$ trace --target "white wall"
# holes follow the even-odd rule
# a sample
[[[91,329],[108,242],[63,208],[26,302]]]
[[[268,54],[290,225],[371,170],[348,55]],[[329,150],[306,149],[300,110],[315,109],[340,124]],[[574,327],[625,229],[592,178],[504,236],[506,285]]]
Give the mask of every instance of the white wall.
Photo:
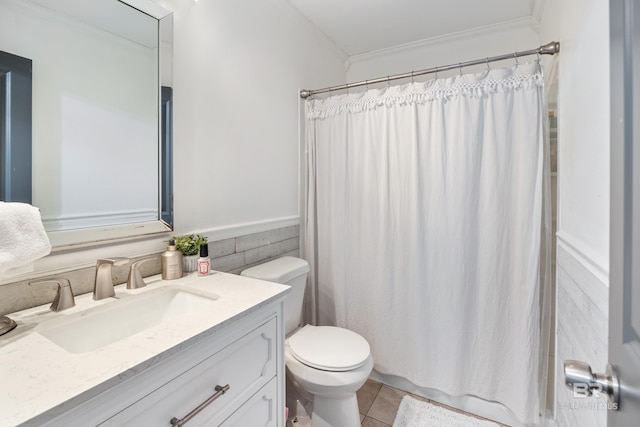
[[[561,53],[557,56],[558,78],[558,207],[556,376],[556,416],[558,426],[606,426],[606,411],[587,407],[579,408],[575,406],[586,401],[575,398],[563,384],[562,362],[567,359],[577,359],[590,363],[595,372],[603,372],[607,362],[608,318],[609,190],[609,46],[608,0],[557,0],[553,2],[547,1],[540,27],[540,40],[557,39],[561,44]]]
[[[343,82],[345,78],[343,60],[324,38],[310,29],[283,0],[211,1],[176,0],[168,3],[175,5],[175,66],[174,70],[175,104],[175,216],[178,231],[217,229],[240,224],[298,216],[298,88]]]
[[[175,234],[202,232],[214,240],[296,224],[299,220],[299,135],[298,130],[299,88],[325,86],[345,82],[344,57],[326,37],[315,31],[283,0],[155,0],[174,14],[174,180]],[[44,275],[46,271],[62,271],[66,268],[94,265],[97,258],[112,256],[135,256],[162,250],[168,237],[164,236],[55,254],[36,262],[36,275]],[[0,283],[8,283],[18,279],[3,277]]]
[[[351,82],[369,79],[462,62],[519,51],[527,50],[538,47],[539,41],[531,20],[527,19],[520,19],[503,24],[470,30],[424,41],[419,41],[398,47],[356,56],[349,58],[350,66],[347,72],[347,80]],[[514,64],[513,60],[496,63],[491,63],[490,67],[510,66]],[[466,72],[485,69],[486,64],[462,70]],[[417,78],[425,80],[434,78],[433,74]],[[519,61],[532,61],[536,57],[527,57]],[[441,75],[450,75],[459,71],[455,70]]]
[[[561,54],[557,57],[559,69],[558,108],[558,127],[563,142],[559,145],[559,158],[562,174],[559,180],[560,206],[559,231],[604,271],[608,271],[609,243],[609,47],[608,1],[603,0],[560,0],[548,2],[541,28],[541,38],[556,37],[561,43]]]

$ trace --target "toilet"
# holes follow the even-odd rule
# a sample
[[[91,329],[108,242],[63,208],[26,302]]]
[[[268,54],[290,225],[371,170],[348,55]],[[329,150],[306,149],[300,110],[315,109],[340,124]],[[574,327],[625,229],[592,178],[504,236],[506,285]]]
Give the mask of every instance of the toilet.
[[[287,370],[287,396],[293,393],[313,399],[311,421],[312,427],[360,427],[360,420],[356,392],[366,381],[372,370],[373,363],[368,342],[360,335],[347,329],[330,326],[300,325],[309,264],[304,260],[299,258],[286,256],[242,271],[240,275],[288,285],[292,288],[285,301],[285,362]],[[291,386],[298,390],[290,390]]]

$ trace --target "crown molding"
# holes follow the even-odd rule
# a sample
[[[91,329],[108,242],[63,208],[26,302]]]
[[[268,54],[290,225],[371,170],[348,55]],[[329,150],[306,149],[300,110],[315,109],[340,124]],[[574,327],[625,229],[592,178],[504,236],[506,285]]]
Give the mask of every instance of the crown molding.
[[[542,18],[547,1],[545,0],[530,0],[531,4],[531,15],[536,21],[541,22]]]
[[[547,1],[545,0],[530,0],[530,5],[531,15],[533,22],[533,27],[536,32],[538,32],[543,16],[545,8]]]
[[[533,16],[519,18],[499,23],[470,29],[452,33],[427,39],[420,40],[387,48],[348,57],[346,64],[351,64],[359,62],[387,56],[393,54],[408,51],[417,50],[439,44],[447,43],[476,37],[489,34],[499,34],[509,29],[516,28],[528,27],[536,31],[536,27]],[[545,1],[543,0],[532,0],[535,1]]]

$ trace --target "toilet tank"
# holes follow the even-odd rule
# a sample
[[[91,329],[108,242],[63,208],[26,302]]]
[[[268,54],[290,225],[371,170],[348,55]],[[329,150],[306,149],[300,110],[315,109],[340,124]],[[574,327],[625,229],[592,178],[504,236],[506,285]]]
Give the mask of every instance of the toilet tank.
[[[309,264],[303,259],[287,256],[243,270],[241,273],[242,276],[250,277],[267,281],[274,282],[291,286],[291,290],[285,300],[285,334],[288,334],[294,330],[300,325],[301,321],[307,275],[309,271]]]

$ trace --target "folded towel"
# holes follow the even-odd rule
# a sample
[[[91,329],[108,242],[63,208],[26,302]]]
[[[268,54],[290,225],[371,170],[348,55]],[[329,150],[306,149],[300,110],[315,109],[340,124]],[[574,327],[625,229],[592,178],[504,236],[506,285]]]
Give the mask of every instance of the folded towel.
[[[39,209],[24,203],[12,203],[0,202],[0,274],[18,271],[38,259],[47,255],[51,252],[51,245],[41,220]]]

